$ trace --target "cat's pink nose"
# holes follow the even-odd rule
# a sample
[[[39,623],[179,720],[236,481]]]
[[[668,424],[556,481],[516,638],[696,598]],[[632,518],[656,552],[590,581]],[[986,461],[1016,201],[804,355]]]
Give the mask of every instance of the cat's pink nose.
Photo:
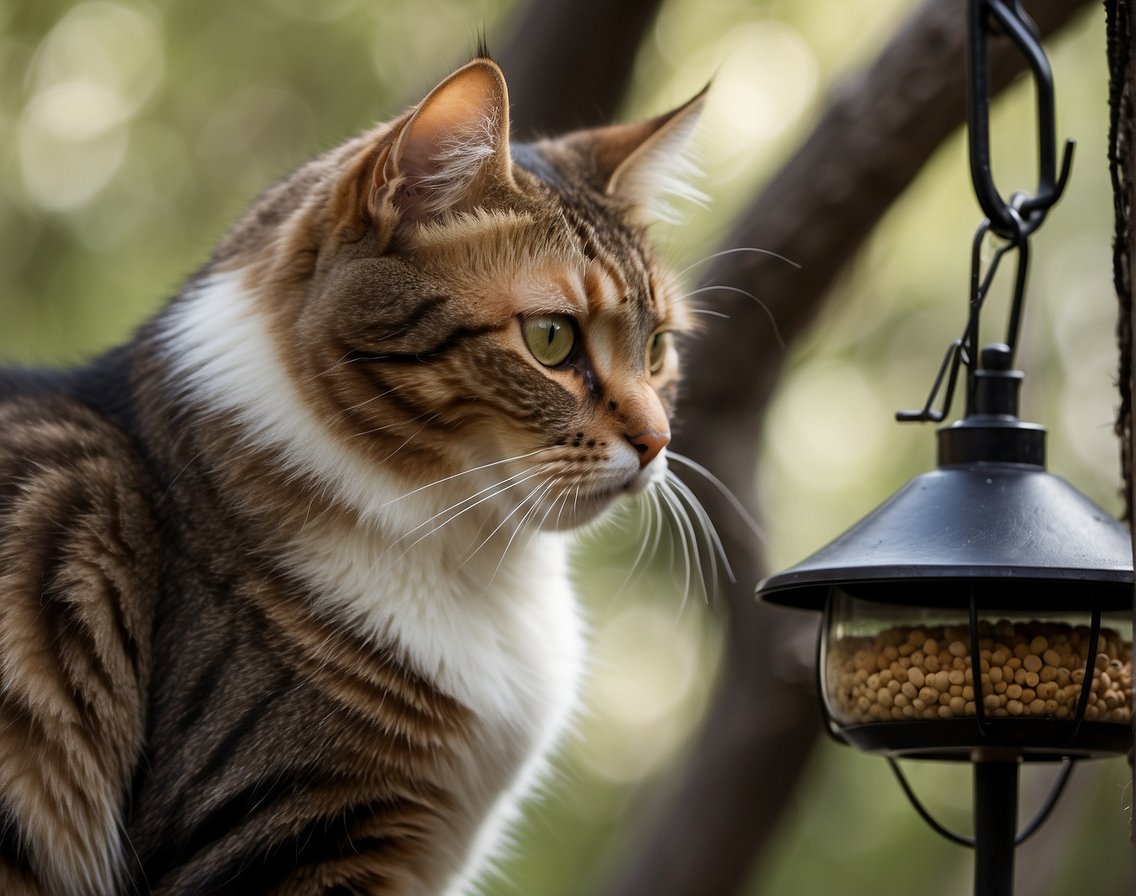
[[[634,436],[627,436],[629,441],[639,454],[640,467],[644,469],[670,442],[670,432],[660,432],[653,430],[647,430]]]

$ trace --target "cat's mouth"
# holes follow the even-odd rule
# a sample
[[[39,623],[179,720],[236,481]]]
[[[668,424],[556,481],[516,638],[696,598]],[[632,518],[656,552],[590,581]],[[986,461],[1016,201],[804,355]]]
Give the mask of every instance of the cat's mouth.
[[[666,461],[653,463],[631,475],[603,483],[597,483],[591,488],[574,490],[570,500],[562,499],[564,510],[547,515],[545,522],[552,524],[552,529],[565,529],[583,525],[596,519],[624,498],[640,494],[650,489],[666,477]]]
[[[595,498],[610,501],[616,500],[621,496],[638,494],[648,489],[657,482],[665,478],[666,462],[661,458],[612,485],[598,488],[595,493]]]
[[[637,494],[665,480],[667,473],[667,453],[665,448],[658,456],[629,479],[625,486],[624,491],[630,494]]]

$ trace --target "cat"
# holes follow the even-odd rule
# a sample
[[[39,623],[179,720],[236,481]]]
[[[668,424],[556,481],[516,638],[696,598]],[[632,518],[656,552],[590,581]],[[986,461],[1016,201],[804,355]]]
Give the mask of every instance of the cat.
[[[570,722],[585,661],[584,630],[567,577],[565,534],[663,481],[679,370],[675,336],[691,324],[680,292],[645,240],[659,197],[685,191],[686,149],[705,95],[648,122],[601,127],[527,144],[510,144],[507,83],[494,61],[478,54],[405,113],[299,167],[253,203],[198,273],[127,343],[74,370],[0,369],[0,893],[461,893],[470,890]]]

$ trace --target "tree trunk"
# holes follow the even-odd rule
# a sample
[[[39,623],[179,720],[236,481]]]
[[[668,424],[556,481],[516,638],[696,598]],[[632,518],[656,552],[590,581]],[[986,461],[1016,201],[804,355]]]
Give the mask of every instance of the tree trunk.
[[[509,79],[511,115],[518,138],[525,139],[612,122],[629,80],[637,51],[663,0],[571,0],[534,0],[524,8],[498,60]]]
[[[1111,118],[1109,155],[1114,201],[1114,252],[1113,261],[1114,283],[1119,305],[1118,336],[1120,363],[1118,382],[1121,401],[1118,413],[1117,433],[1121,441],[1123,489],[1125,500],[1125,519],[1131,527],[1133,519],[1133,502],[1132,461],[1134,454],[1132,418],[1133,335],[1131,276],[1136,239],[1131,222],[1133,179],[1136,173],[1133,157],[1136,147],[1133,135],[1134,121],[1133,96],[1136,91],[1136,67],[1130,16],[1131,8],[1129,0],[1110,0],[1107,4]]]
[[[1136,33],[1132,28],[1130,0],[1111,0],[1107,4],[1111,118],[1109,158],[1114,198],[1115,225],[1113,266],[1115,287],[1119,304],[1118,333],[1120,364],[1118,382],[1121,399],[1116,430],[1121,440],[1122,476],[1125,499],[1125,518],[1133,532],[1133,549],[1136,556],[1136,528],[1133,524],[1135,501],[1132,461],[1136,454],[1136,434],[1132,421],[1133,378],[1136,362],[1132,337],[1136,329],[1136,315],[1132,301],[1132,273],[1136,260],[1136,229],[1132,222],[1133,199],[1136,194]],[[1136,765],[1136,719],[1134,719],[1134,749],[1129,755],[1130,764]],[[1134,623],[1136,627],[1136,595],[1134,595]]]

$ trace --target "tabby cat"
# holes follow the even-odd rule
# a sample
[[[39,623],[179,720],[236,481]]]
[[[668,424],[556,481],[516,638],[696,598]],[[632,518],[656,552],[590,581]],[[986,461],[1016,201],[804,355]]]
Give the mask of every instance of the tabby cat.
[[[266,192],[222,241],[209,263],[129,342],[76,371],[0,370],[0,894],[453,893],[468,891],[572,714],[584,653],[581,626],[566,576],[564,531],[594,519],[622,496],[654,488],[664,475],[678,360],[671,336],[689,322],[680,296],[643,241],[654,198],[682,188],[683,152],[703,99],[651,120],[510,147],[506,84],[498,66],[481,56],[450,75],[409,112],[307,163]]]

